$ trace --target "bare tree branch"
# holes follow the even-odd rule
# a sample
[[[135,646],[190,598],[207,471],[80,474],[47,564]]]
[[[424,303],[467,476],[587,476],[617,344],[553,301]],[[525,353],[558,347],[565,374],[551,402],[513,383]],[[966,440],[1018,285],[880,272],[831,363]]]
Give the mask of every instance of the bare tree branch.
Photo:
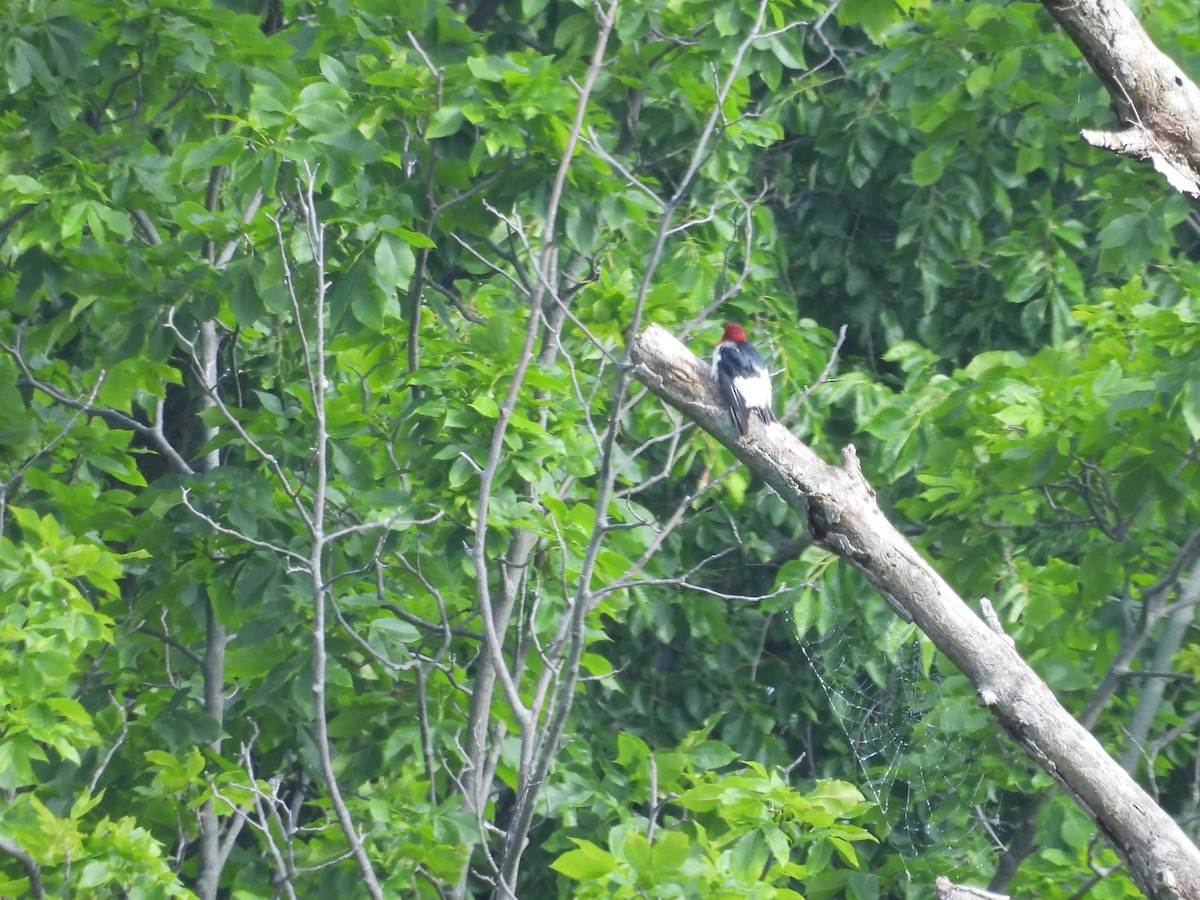
[[[1164,623],[1158,635],[1151,662],[1152,670],[1129,673],[1150,679],[1143,684],[1127,728],[1127,749],[1121,760],[1123,767],[1132,772],[1149,736],[1152,724],[1161,707],[1168,680],[1174,678],[1193,678],[1192,674],[1168,671],[1195,616],[1195,605],[1177,605],[1173,613],[1162,618]],[[1191,600],[1200,596],[1200,572],[1195,567],[1180,583],[1180,593]],[[1147,757],[1147,771],[1153,773],[1154,757]]]
[[[268,551],[280,557],[291,559],[303,566],[307,567],[308,558],[301,554],[279,545],[253,538],[237,530],[225,526],[193,505],[190,499],[190,488],[181,488],[181,502],[194,516],[202,521],[215,531],[219,533]]]
[[[518,585],[534,544],[533,535],[524,529],[517,535],[508,555],[509,564],[500,569],[509,584],[501,605],[494,610],[487,568],[487,513],[494,479],[499,466],[505,437],[526,372],[533,357],[534,342],[541,329],[543,300],[547,293],[556,298],[557,253],[556,224],[570,166],[580,140],[591,93],[602,68],[604,53],[615,20],[616,0],[607,9],[600,9],[600,31],[576,106],[574,119],[550,192],[546,217],[542,227],[543,247],[536,267],[536,279],[529,292],[529,320],[515,370],[493,431],[489,455],[481,479],[472,557],[476,574],[476,600],[484,624],[485,644],[471,706],[467,750],[469,756],[466,776],[468,809],[479,813],[484,805],[485,776],[490,771],[485,752],[485,716],[490,707],[492,684],[499,679],[509,705],[524,732],[525,747],[531,739],[532,714],[521,701],[503,658],[499,634],[507,623]],[[510,829],[500,867],[496,871],[501,899],[512,896],[525,841],[512,841]],[[519,796],[529,795],[528,771],[522,771],[523,790],[519,789]],[[466,891],[466,870],[456,892],[459,897]],[[541,786],[541,780],[532,783],[534,797]]]
[[[327,669],[326,628],[327,587],[324,576],[324,559],[329,537],[325,530],[328,483],[329,436],[326,419],[326,334],[325,311],[327,288],[324,254],[324,226],[316,213],[315,196],[316,172],[305,163],[305,179],[301,188],[302,223],[312,251],[315,272],[312,346],[306,349],[310,394],[313,406],[315,455],[311,513],[308,517],[311,541],[308,563],[313,605],[313,695],[316,743],[321,770],[335,816],[348,843],[368,894],[375,900],[383,900],[383,892],[365,847],[341,792],[333,765],[327,715],[326,678]]]
[[[172,470],[179,474],[189,475],[193,474],[192,468],[165,438],[161,430],[147,425],[120,411],[96,406],[76,399],[53,385],[36,378],[21,353],[19,341],[12,345],[0,341],[0,348],[9,354],[17,364],[25,382],[63,406],[97,417],[113,428],[132,431],[148,439],[167,461]]]
[[[1124,637],[1120,648],[1078,720],[1086,728],[1091,728],[1149,637],[1151,629],[1160,617],[1160,609],[1164,595],[1175,587],[1184,568],[1193,564],[1200,555],[1200,525],[1188,535],[1163,577],[1144,591],[1137,623]]]
[[[42,900],[46,897],[41,877],[41,866],[33,859],[31,855],[16,843],[8,838],[0,837],[0,851],[12,857],[25,871],[29,881],[30,896]]]
[[[26,471],[40,459],[45,456],[67,436],[78,420],[93,404],[104,381],[106,372],[100,369],[95,382],[87,396],[74,407],[75,411],[59,430],[57,434],[27,458],[7,480],[0,483],[0,535],[2,535],[6,516],[7,498],[10,491],[19,484]]]

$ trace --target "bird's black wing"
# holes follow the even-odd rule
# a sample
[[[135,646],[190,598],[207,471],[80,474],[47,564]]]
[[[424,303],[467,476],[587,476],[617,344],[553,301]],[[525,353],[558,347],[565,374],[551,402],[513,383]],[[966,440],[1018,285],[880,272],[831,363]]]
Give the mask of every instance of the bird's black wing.
[[[733,421],[740,435],[745,435],[748,430],[750,412],[743,397],[733,384],[732,365],[723,357],[718,366],[718,384],[722,398],[730,412]]]

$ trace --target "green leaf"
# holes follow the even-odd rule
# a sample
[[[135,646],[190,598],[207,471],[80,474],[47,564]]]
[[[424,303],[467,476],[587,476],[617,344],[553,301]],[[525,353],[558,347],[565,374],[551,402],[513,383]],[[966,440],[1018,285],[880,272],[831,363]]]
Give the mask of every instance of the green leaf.
[[[744,881],[754,881],[758,876],[768,861],[768,847],[762,835],[757,831],[752,831],[738,838],[732,845],[729,859],[731,873],[737,878]]]
[[[386,633],[392,639],[405,643],[414,643],[421,640],[422,634],[412,625],[400,619],[392,617],[382,617],[371,621],[370,626],[374,631]]]
[[[843,25],[861,25],[868,34],[877,39],[887,32],[900,18],[900,10],[894,0],[845,0],[838,8],[838,22]]]
[[[447,106],[437,109],[425,131],[425,139],[432,140],[449,136],[458,132],[464,121],[462,108],[457,106]]]
[[[627,830],[616,854],[618,858],[627,863],[638,873],[648,873],[652,871],[653,855],[652,847],[645,837],[637,831]]]
[[[855,900],[879,900],[881,893],[881,880],[879,876],[865,872],[852,872],[849,877],[847,883],[849,894]]]
[[[346,131],[349,125],[344,108],[348,95],[346,91],[334,84],[322,81],[311,84],[302,89],[299,96],[299,101],[292,111],[297,121],[304,127],[319,134]]]
[[[972,97],[978,97],[991,88],[993,75],[993,70],[991,66],[983,65],[972,69],[965,82],[967,92]]]
[[[245,326],[251,326],[264,314],[265,308],[258,294],[253,278],[249,274],[245,274],[236,280],[229,297],[230,309],[238,323]]]
[[[500,410],[499,406],[491,396],[482,394],[475,397],[470,403],[470,407],[474,409],[486,418],[498,418]]]
[[[55,81],[41,53],[32,45],[20,38],[14,38],[9,44],[9,54],[5,62],[10,92],[15,93],[28,86],[35,76],[42,87],[53,88]]]
[[[687,836],[680,831],[667,831],[659,834],[653,845],[653,857],[654,869],[660,878],[683,869],[691,853],[692,846]]]
[[[240,150],[239,144],[229,135],[220,135],[191,147],[184,156],[181,166],[181,174],[186,175],[198,170],[208,169],[215,165],[227,163],[233,161]]]
[[[1193,441],[1200,441],[1200,381],[1194,378],[1187,381],[1182,397],[1181,407],[1184,420]]]
[[[371,290],[368,284],[368,262],[361,256],[356,256],[345,269],[334,278],[327,296],[327,303],[329,311],[329,330],[335,334],[341,330],[346,313],[359,298]],[[381,316],[376,314],[373,320],[381,320]],[[367,318],[372,318],[372,311],[367,313]]]
[[[380,235],[374,256],[375,270],[381,286],[403,290],[407,289],[415,268],[415,257],[409,243],[396,235],[385,232]]]
[[[503,62],[492,56],[485,57],[469,57],[466,62],[469,70],[474,77],[483,81],[500,82],[503,78],[500,67],[506,67]]]
[[[320,54],[319,59],[319,69],[326,80],[335,86],[344,90],[348,89],[350,79],[346,68],[341,61],[326,54]],[[348,94],[343,96],[348,98]]]
[[[25,198],[35,199],[46,195],[50,191],[41,182],[31,176],[16,174],[9,174],[0,179],[0,189],[18,194]]]
[[[780,862],[787,862],[791,855],[791,842],[781,829],[773,823],[764,823],[762,833],[765,841],[775,859]]]
[[[616,871],[617,864],[612,855],[590,841],[572,838],[578,849],[564,853],[551,863],[551,868],[574,880],[584,882],[602,879]]]
[[[939,142],[934,144],[918,153],[913,159],[911,167],[911,173],[914,183],[918,186],[923,187],[932,185],[941,179],[950,156],[946,143]]]
[[[395,228],[386,229],[389,233],[393,234],[402,239],[411,246],[421,249],[436,249],[437,245],[433,240],[424,234],[407,229]]]
[[[1099,243],[1102,248],[1115,248],[1125,246],[1145,224],[1145,217],[1143,213],[1138,212],[1117,216],[1101,229],[1099,236]]]

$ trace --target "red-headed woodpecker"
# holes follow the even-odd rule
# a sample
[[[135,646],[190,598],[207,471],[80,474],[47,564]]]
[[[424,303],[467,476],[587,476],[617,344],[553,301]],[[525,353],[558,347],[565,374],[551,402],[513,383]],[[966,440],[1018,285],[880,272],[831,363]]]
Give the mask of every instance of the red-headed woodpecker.
[[[717,346],[713,356],[712,371],[722,398],[739,433],[743,435],[747,433],[751,412],[755,412],[765,424],[775,421],[771,407],[772,393],[768,370],[759,353],[748,343],[742,325],[726,324],[721,342]]]

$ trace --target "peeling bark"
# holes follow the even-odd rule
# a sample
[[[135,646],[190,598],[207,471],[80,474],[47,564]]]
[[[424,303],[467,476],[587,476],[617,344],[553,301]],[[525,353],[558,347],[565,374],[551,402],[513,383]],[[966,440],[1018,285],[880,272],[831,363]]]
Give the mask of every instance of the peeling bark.
[[[1127,865],[1135,882],[1151,898],[1200,900],[1200,853],[1179,827],[1063,707],[1002,633],[997,633],[972,611],[885,517],[861,471],[853,446],[844,448],[840,465],[828,465],[779,423],[753,425],[745,438],[738,438],[720,404],[707,367],[663,328],[652,325],[636,338],[631,352],[636,375],[650,390],[715,436],[803,517],[815,539],[862,571],[899,616],[916,623],[975,686],[979,702],[994,714],[1003,730],[1031,759],[1053,776],[1091,817]]]
[[[1200,197],[1200,89],[1173,60],[1160,51],[1123,0],[1042,0],[1044,6],[1064,29],[1106,88],[1123,127],[1117,132],[1083,129],[1081,136],[1094,146],[1150,163],[1177,191]]]

